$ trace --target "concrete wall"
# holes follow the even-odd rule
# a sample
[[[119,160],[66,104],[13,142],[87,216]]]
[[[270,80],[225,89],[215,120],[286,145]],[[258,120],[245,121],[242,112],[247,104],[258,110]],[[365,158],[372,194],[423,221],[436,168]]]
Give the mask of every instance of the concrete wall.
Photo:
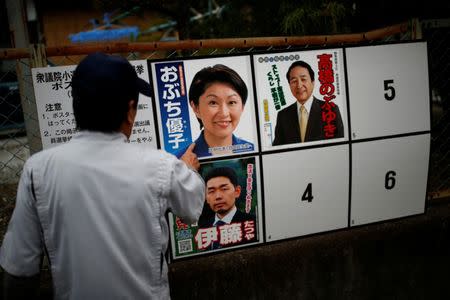
[[[358,299],[450,299],[450,203],[447,201],[428,207],[426,214],[412,217],[286,241],[213,255],[172,262],[170,266],[170,274],[172,299]]]

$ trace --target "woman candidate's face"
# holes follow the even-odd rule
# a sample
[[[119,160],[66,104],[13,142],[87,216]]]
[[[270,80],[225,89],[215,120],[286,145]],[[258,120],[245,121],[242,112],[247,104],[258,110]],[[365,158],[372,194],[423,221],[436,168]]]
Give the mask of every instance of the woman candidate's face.
[[[210,137],[216,140],[231,138],[233,132],[237,126],[244,108],[240,95],[233,89],[231,85],[224,83],[217,82],[211,84],[199,98],[199,102],[197,106],[191,101],[191,105],[198,119],[202,120],[204,127],[205,137]]]

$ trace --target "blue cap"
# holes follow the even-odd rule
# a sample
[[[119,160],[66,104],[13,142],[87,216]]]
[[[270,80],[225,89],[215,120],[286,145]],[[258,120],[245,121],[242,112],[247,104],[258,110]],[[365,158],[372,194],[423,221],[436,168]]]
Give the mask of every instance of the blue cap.
[[[101,94],[106,95],[123,96],[133,100],[138,100],[137,98],[139,93],[151,97],[151,87],[149,83],[138,77],[134,68],[127,59],[119,56],[109,55],[97,52],[88,55],[79,63],[74,73],[72,80],[72,85],[74,89],[82,89],[85,94],[97,95]]]

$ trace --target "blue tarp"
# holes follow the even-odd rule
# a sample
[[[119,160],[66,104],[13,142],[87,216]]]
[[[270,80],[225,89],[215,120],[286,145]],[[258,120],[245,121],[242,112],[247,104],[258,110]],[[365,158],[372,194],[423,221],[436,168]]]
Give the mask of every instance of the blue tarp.
[[[100,41],[119,40],[117,39],[130,38],[131,40],[135,40],[139,34],[139,31],[138,27],[123,27],[125,28],[112,29],[98,30],[94,30],[68,35],[72,43],[93,42]]]

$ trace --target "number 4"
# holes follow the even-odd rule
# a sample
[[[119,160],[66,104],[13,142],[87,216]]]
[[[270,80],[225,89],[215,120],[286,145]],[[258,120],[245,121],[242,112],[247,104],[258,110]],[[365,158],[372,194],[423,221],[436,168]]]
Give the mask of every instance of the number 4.
[[[306,201],[311,202],[313,199],[314,198],[312,194],[312,183],[309,183],[302,196],[302,201]]]

